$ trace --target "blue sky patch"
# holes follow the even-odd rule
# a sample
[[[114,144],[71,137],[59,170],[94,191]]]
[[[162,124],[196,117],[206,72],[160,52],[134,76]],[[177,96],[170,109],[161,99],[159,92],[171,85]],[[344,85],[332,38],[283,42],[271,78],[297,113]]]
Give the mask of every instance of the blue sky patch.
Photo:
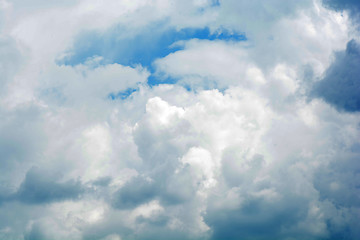
[[[181,50],[183,46],[174,46],[173,43],[182,40],[198,39],[232,41],[243,41],[247,40],[244,34],[230,32],[226,30],[223,30],[213,33],[207,28],[186,28],[178,31],[174,28],[166,29],[160,25],[150,27],[136,34],[125,34],[126,30],[123,28],[114,28],[102,34],[94,31],[85,33],[78,37],[72,49],[69,50],[68,56],[58,62],[58,64],[73,65],[84,63],[88,59],[95,55],[103,57],[104,64],[115,63],[121,64],[127,66],[133,66],[140,64],[148,69],[153,73],[152,63],[155,59],[164,57],[171,53]],[[155,76],[149,76],[149,85],[155,85],[160,83]],[[175,79],[171,79],[165,82],[161,81],[161,83],[176,83]],[[130,35],[132,37],[126,37]]]
[[[220,6],[220,0],[213,0],[212,3],[213,8],[215,6]]]
[[[139,88],[130,88],[126,89],[126,90],[115,93],[110,93],[108,96],[109,99],[113,100],[117,99],[121,99],[123,100],[127,98],[133,93],[139,90],[137,89]]]

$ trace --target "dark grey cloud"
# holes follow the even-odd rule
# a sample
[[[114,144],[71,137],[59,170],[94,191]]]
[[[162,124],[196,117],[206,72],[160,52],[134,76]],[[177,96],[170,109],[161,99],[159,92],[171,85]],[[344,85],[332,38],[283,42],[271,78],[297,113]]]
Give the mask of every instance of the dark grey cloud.
[[[246,240],[251,239],[263,240],[270,239],[284,239],[293,237],[295,239],[313,239],[312,234],[307,231],[291,230],[287,232],[285,230],[290,229],[306,219],[309,208],[309,203],[312,197],[311,189],[307,189],[301,193],[295,191],[295,186],[301,180],[284,168],[279,169],[272,173],[272,178],[270,181],[265,179],[258,181],[260,176],[264,174],[261,167],[262,157],[257,156],[246,163],[246,159],[232,159],[233,163],[223,169],[226,185],[231,186],[231,192],[239,197],[232,200],[231,203],[219,204],[227,198],[226,187],[223,187],[221,194],[213,195],[209,198],[209,204],[204,219],[206,223],[213,231],[212,240],[226,239],[233,240],[242,239]],[[236,171],[239,176],[237,179],[233,175]],[[262,195],[253,194],[261,192],[265,193]],[[235,168],[230,172],[229,167]],[[226,166],[231,163],[225,161]],[[224,158],[229,159],[226,153]],[[241,164],[244,166],[236,166],[236,164]],[[245,169],[249,170],[244,172]]]
[[[335,54],[335,60],[326,72],[325,77],[319,82],[315,84],[313,91],[314,95],[322,98],[329,103],[335,106],[337,109],[351,112],[360,111],[360,44],[354,40],[348,42],[346,50]]]
[[[159,200],[164,205],[168,206],[182,204],[187,201],[192,199],[196,193],[197,187],[192,184],[192,174],[189,167],[186,166],[175,174],[170,167],[168,169],[164,169],[163,173],[156,175],[151,175],[151,177],[139,176],[132,179],[128,182],[116,192],[112,195],[112,204],[115,208],[122,209],[131,209],[155,199]]]
[[[159,215],[149,219],[142,216],[140,216],[136,218],[136,222],[139,224],[148,224],[157,227],[165,227],[169,220],[169,217],[165,215]]]
[[[40,225],[39,227],[39,224],[33,224],[33,225],[29,231],[25,233],[24,239],[27,240],[46,240],[47,238],[48,237],[44,234],[42,229]]]
[[[11,193],[15,192],[17,188],[27,171],[38,159],[39,153],[43,150],[46,145],[46,137],[44,136],[43,119],[41,109],[31,104],[27,104],[16,109],[5,109],[0,107],[0,167],[1,171],[0,178],[0,199],[6,200]]]
[[[167,229],[163,227],[154,225],[150,225],[145,234],[144,232],[139,234],[133,238],[131,239],[152,240],[168,239],[177,240],[188,240],[186,239],[192,240],[196,240],[193,238],[189,238],[186,234],[185,232],[180,229]],[[197,238],[200,240],[204,240],[204,238]]]
[[[240,209],[223,209],[209,208],[205,217],[206,223],[212,228],[213,232],[212,239],[216,240],[225,239],[233,240],[242,239],[269,239],[270,235],[272,239],[280,239],[284,237],[282,230],[290,227],[294,225],[302,219],[304,219],[308,210],[306,206],[307,202],[299,196],[285,196],[287,197],[280,202],[269,203],[265,201],[249,197]]]
[[[112,204],[115,208],[122,209],[130,209],[147,202],[154,198],[157,193],[157,187],[154,182],[149,179],[140,176],[134,178],[127,183],[121,188],[113,195]]]
[[[359,17],[360,7],[360,2],[357,0],[322,0],[326,7],[327,6],[333,9],[338,10],[348,10],[351,14],[351,16],[355,17]]]
[[[111,183],[112,179],[111,177],[107,176],[105,177],[101,177],[91,183],[95,186],[106,187]]]
[[[354,207],[360,207],[360,181],[359,183],[360,177],[358,174],[360,171],[360,166],[357,162],[360,157],[360,153],[357,154],[353,153],[349,153],[347,154],[340,154],[336,157],[338,157],[339,161],[335,161],[331,163],[327,169],[321,169],[318,171],[314,180],[314,185],[319,192],[320,196],[323,200],[327,199],[333,202],[336,206],[341,207],[345,207],[349,208]]]
[[[28,171],[24,180],[16,193],[13,197],[18,200],[25,203],[32,204],[44,204],[58,201],[62,201],[68,199],[78,199],[85,189],[78,181],[71,180],[61,183],[56,181],[51,173],[38,169],[40,168],[33,167]]]
[[[358,144],[355,144],[349,152],[338,152],[335,157],[334,161],[330,162],[328,168],[320,168],[316,173],[314,180],[314,187],[318,190],[321,201],[326,202],[331,202],[334,206],[334,208],[340,210],[343,214],[328,219],[327,224],[332,239],[358,239],[360,236],[360,226],[356,209],[360,209],[360,164],[358,163],[360,158],[360,148]],[[324,212],[327,215],[333,214],[334,209],[328,209]]]

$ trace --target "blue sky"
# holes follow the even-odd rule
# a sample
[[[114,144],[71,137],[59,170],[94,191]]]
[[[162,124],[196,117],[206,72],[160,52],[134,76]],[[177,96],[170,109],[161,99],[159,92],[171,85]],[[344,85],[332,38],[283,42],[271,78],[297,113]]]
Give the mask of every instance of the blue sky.
[[[163,24],[159,23],[145,29],[132,37],[122,36],[126,30],[120,27],[116,27],[104,33],[91,32],[82,34],[76,38],[73,49],[69,50],[69,57],[59,61],[60,64],[71,65],[76,65],[84,62],[89,58],[96,56],[102,56],[107,63],[118,63],[123,65],[132,66],[139,64],[145,67],[151,68],[152,63],[155,59],[164,57],[171,53],[182,49],[181,46],[174,45],[176,42],[193,39],[219,40],[230,41],[242,41],[246,40],[245,34],[237,33],[231,33],[227,30],[223,29],[213,33],[210,32],[209,28],[186,28],[178,30],[171,28],[162,27]]]
[[[104,33],[92,32],[84,33],[77,37],[73,46],[69,51],[69,56],[59,60],[57,64],[74,65],[85,63],[87,59],[97,56],[101,56],[104,63],[116,63],[128,66],[133,66],[140,65],[147,68],[152,74],[147,81],[150,86],[165,83],[174,83],[177,79],[158,79],[153,74],[155,71],[153,64],[154,60],[164,57],[183,48],[178,42],[193,39],[208,40],[212,41],[216,40],[227,41],[246,41],[246,37],[244,33],[231,32],[225,29],[220,29],[212,33],[208,27],[202,28],[185,28],[178,30],[164,26],[163,22],[151,25],[144,30],[129,37],[123,35],[127,30],[121,27],[114,27]],[[119,93],[123,96],[125,94]]]
[[[68,49],[68,57],[58,60],[59,65],[68,65],[73,66],[84,63],[95,56],[99,56],[103,58],[101,62],[102,64],[116,63],[127,66],[133,66],[140,65],[147,68],[151,74],[148,79],[147,83],[151,86],[161,84],[174,84],[178,80],[170,77],[165,78],[154,74],[156,70],[153,65],[153,61],[166,56],[183,48],[179,42],[194,39],[214,41],[214,40],[227,41],[246,41],[246,37],[244,33],[231,32],[225,29],[220,29],[212,33],[208,27],[202,28],[186,28],[178,30],[166,27],[163,23],[157,23],[132,36],[128,37],[123,35],[127,30],[121,27],[114,27],[104,33],[94,32],[83,33],[76,38],[73,48]],[[109,96],[110,99],[125,99],[139,88],[130,88],[117,93],[111,93]]]
[[[359,1],[317,0],[289,1],[281,0],[255,1],[237,0],[189,0],[117,1],[109,0],[47,1],[1,0],[0,8],[0,239],[29,240],[91,240],[199,240],[266,240],[270,239],[289,240],[351,240],[360,239],[359,211],[360,131],[360,52]]]

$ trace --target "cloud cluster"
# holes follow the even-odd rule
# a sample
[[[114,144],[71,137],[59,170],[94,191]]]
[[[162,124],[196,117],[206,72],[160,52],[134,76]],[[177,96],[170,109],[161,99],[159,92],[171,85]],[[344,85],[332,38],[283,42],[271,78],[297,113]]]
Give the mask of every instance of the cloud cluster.
[[[337,53],[335,61],[328,69],[324,78],[319,82],[318,82],[314,88],[315,94],[321,97],[341,110],[352,111],[360,111],[360,99],[359,95],[360,87],[360,72],[358,67],[360,63],[360,45],[354,40],[350,40],[347,45],[346,51]]]
[[[342,11],[343,10],[349,11],[352,17],[357,18],[360,16],[359,14],[360,6],[359,2],[355,0],[346,0],[342,1],[336,0],[324,0],[323,3],[327,6],[333,9]]]
[[[141,239],[285,239],[358,239],[360,235],[358,218],[360,213],[360,163],[359,69],[359,34],[352,19],[359,13],[356,2],[320,1],[224,1],[203,0],[171,1],[167,0],[145,1],[37,1],[33,2],[0,0],[0,139],[0,239],[38,240],[45,239],[91,239],[114,240]],[[145,61],[137,50],[151,48],[147,41],[140,41],[139,36],[157,44]],[[247,36],[241,39],[232,36]]]

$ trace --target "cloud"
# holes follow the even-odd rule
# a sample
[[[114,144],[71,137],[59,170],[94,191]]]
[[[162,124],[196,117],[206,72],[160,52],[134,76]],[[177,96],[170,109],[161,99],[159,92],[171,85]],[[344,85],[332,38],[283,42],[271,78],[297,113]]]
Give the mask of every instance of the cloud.
[[[152,69],[152,63],[155,59],[164,57],[173,52],[178,51],[180,46],[173,46],[172,44],[178,41],[188,40],[193,38],[200,39],[237,41],[246,40],[245,36],[238,33],[232,33],[224,29],[217,32],[212,32],[207,28],[189,28],[177,29],[162,22],[156,22],[137,32],[129,36],[128,32],[132,30],[125,26],[119,26],[110,28],[107,32],[103,33],[94,31],[80,35],[75,42],[73,48],[66,53],[64,59],[60,59],[58,63],[63,63],[67,65],[74,65],[85,62],[88,58],[97,55],[102,56],[107,62],[120,64],[128,66],[132,66],[140,64],[145,67]],[[151,44],[151,48],[147,47]]]
[[[85,101],[93,101],[93,105],[98,105],[105,101],[109,100],[111,95],[115,96],[130,89],[137,89],[139,85],[145,83],[149,74],[148,71],[140,66],[129,67],[118,64],[103,64],[103,57],[95,56],[88,59],[85,63],[74,66],[69,66],[52,64],[48,66],[48,69],[42,73],[40,78],[41,84],[38,88],[35,94],[44,100],[44,104],[58,106],[70,105],[72,106],[80,104]],[[52,77],[54,73],[57,77]]]
[[[144,203],[148,202],[154,198],[156,194],[156,189],[151,179],[145,179],[140,177],[136,177],[129,182],[121,188],[114,194],[113,205],[116,208],[125,209],[134,208]]]
[[[331,8],[338,10],[346,10],[350,12],[353,17],[359,17],[359,15],[360,5],[358,1],[354,0],[346,0],[342,1],[336,0],[323,0],[323,3]]]
[[[0,70],[2,74],[1,73],[0,82],[1,85],[0,90],[0,94],[4,94],[4,92],[6,89],[7,85],[12,79],[16,73],[19,69],[23,61],[22,59],[22,55],[16,43],[13,38],[2,36],[0,34],[0,56],[1,54],[0,63]]]
[[[37,225],[33,225],[31,229],[31,231],[30,231],[25,235],[25,239],[28,240],[42,239],[46,239],[46,238],[45,234],[42,233],[42,229],[41,227]]]
[[[50,203],[56,201],[62,201],[68,199],[77,199],[84,191],[84,189],[79,182],[73,181],[68,181],[63,183],[59,183],[53,180],[54,175],[48,173],[40,170],[36,168],[31,168],[27,173],[25,178],[23,182],[20,186],[14,197],[18,200],[25,203],[34,204],[39,204]]]
[[[313,92],[315,96],[321,97],[326,101],[334,105],[338,109],[352,112],[360,110],[360,99],[359,95],[360,85],[360,72],[358,67],[360,63],[360,46],[356,40],[352,40],[347,43],[347,47],[345,51],[336,53],[334,62],[332,64],[327,70],[324,78],[319,82],[315,84]]]
[[[358,32],[354,31],[355,22],[349,20],[348,14],[335,10],[345,6],[325,4],[318,0],[296,1],[224,1],[202,0],[172,1],[77,1],[73,2],[37,1],[30,5],[22,1],[0,1],[1,17],[0,64],[0,239],[123,239],[301,239],[359,239],[359,197],[359,113],[357,107]],[[240,33],[247,38],[238,39]]]

